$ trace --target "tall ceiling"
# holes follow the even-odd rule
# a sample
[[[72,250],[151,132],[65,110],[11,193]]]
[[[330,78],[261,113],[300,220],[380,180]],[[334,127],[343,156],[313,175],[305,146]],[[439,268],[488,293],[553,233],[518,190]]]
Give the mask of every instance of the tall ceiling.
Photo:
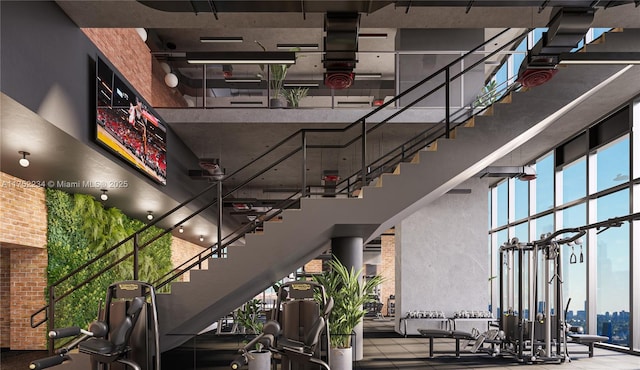
[[[55,1],[72,21],[82,28],[145,28],[149,35],[147,43],[152,53],[161,59],[174,52],[201,51],[261,51],[258,41],[268,50],[276,50],[277,43],[296,44],[319,44],[319,50],[308,53],[291,71],[301,79],[320,79],[325,13],[330,10],[358,10],[361,15],[359,33],[387,33],[387,38],[358,39],[358,73],[380,73],[395,88],[394,76],[395,72],[393,53],[396,48],[395,35],[399,29],[448,29],[471,28],[486,29],[486,38],[506,27],[520,28],[543,27],[548,23],[552,6],[564,3],[590,5],[594,2],[599,8],[592,27],[611,27],[640,28],[640,9],[633,2],[583,1],[330,1],[157,1],[163,6],[175,6],[179,11],[166,11],[154,9],[143,2],[132,0],[72,1]],[[232,110],[218,116],[204,110],[160,109],[160,113],[196,156],[215,156],[223,151],[218,147],[224,144],[224,155],[235,157],[235,163],[249,163],[256,152],[264,151],[267,147],[300,127],[343,125],[365,113],[367,109],[347,109],[336,112],[327,111],[326,115],[315,119],[299,120],[297,124],[286,124],[278,120],[276,112],[260,115],[261,109]],[[524,163],[565,136],[571,134],[565,127],[558,136],[551,133],[532,143],[529,148],[520,148],[517,156],[503,161],[510,165]],[[133,204],[152,193],[157,200],[163,196],[140,185],[135,191],[119,194],[122,198],[118,206],[127,210],[127,203]],[[211,36],[243,37],[243,42],[230,44],[206,44],[200,42],[200,37]],[[588,122],[605,113],[601,104],[592,111],[581,109],[580,115],[571,119]],[[311,165],[319,168],[326,167],[327,156],[319,155]],[[175,199],[168,202],[155,200],[160,204],[175,204]],[[125,169],[120,169],[128,177],[133,176]],[[413,130],[409,122],[403,130]],[[229,172],[238,169],[224,165]],[[277,187],[281,184],[274,181],[270,186]],[[362,91],[373,88],[365,84]],[[612,102],[610,106],[616,106],[623,102]],[[189,7],[195,3],[196,11]],[[122,174],[113,177],[125,178]]]

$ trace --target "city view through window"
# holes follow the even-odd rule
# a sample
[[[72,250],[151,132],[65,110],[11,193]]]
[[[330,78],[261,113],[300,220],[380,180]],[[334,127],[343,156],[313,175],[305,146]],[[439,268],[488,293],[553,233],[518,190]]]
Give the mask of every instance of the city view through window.
[[[540,239],[540,235],[562,229],[582,226],[638,212],[631,201],[640,188],[638,173],[632,173],[632,157],[640,153],[640,149],[632,147],[630,136],[632,124],[629,123],[627,131],[596,145],[585,139],[583,153],[566,164],[556,157],[562,148],[556,148],[534,162],[538,178],[529,182],[506,178],[489,189],[490,220],[489,243],[491,275],[497,277],[499,269],[497,260],[501,244],[515,237],[524,242]],[[620,226],[591,230],[581,239],[582,243],[561,247],[563,283],[562,287],[563,303],[550,302],[552,315],[566,312],[568,324],[584,327],[585,331],[609,337],[609,344],[628,347],[632,330],[630,309],[631,251],[640,252],[640,245],[632,245],[633,232],[629,222],[623,222]],[[496,294],[497,282],[491,285],[493,293],[490,306],[500,310]],[[539,312],[543,312],[545,302],[539,301],[535,306]],[[632,117],[627,106],[625,111],[628,117]],[[527,319],[530,315],[527,309],[523,313]],[[640,117],[636,116],[632,119],[637,123]],[[523,292],[527,301],[529,292]],[[588,135],[588,131],[575,136]],[[589,326],[590,319],[596,323]],[[591,316],[590,308],[596,313]],[[529,303],[525,302],[524,307],[529,307]],[[538,290],[543,288],[539,283]]]

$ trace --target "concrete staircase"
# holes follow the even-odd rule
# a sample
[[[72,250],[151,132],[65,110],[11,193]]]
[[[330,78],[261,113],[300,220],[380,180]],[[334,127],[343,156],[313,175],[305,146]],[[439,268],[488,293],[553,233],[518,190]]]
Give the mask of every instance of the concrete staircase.
[[[328,248],[331,238],[341,236],[361,236],[366,240],[371,239],[476,174],[481,170],[553,124],[556,118],[579,105],[594,87],[622,78],[618,74],[625,66],[576,66],[562,69],[550,82],[526,92],[513,93],[507,100],[509,104],[494,104],[491,116],[477,116],[456,129],[451,139],[441,139],[417,155],[411,163],[401,163],[394,173],[384,174],[372,185],[363,188],[361,198],[342,198],[302,199],[300,209],[284,211],[281,221],[265,223],[263,234],[246,234],[246,245],[228,249],[228,258],[209,260],[209,270],[194,270],[190,272],[190,281],[171,283],[171,293],[158,295],[162,352],[181,344],[268,287],[274,282],[320,254]],[[610,39],[619,37],[613,34],[608,36],[607,44],[589,46],[589,52],[606,46]]]

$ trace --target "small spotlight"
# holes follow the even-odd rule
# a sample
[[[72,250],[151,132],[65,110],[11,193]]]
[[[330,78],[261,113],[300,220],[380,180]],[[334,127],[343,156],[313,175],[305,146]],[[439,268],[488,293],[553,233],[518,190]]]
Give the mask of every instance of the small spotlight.
[[[204,237],[201,235],[199,238],[199,239],[202,243],[204,241]]]
[[[154,217],[152,211],[148,211],[147,216],[146,216],[149,221],[153,220]]]
[[[30,164],[30,161],[25,157],[28,155],[30,155],[30,153],[25,151],[19,151],[19,154],[22,154],[23,157],[19,160],[19,164],[23,167],[27,168]]]
[[[182,233],[180,234],[184,233],[184,229],[182,225],[180,226],[178,231],[180,232],[178,233]]]
[[[104,189],[101,189],[102,195],[101,193],[100,198],[103,202],[104,201],[108,200],[108,193],[107,195],[108,190]]]

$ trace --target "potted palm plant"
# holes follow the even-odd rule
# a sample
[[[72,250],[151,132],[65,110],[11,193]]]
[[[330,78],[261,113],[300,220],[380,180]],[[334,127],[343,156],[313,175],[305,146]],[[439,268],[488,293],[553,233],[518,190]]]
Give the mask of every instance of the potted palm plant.
[[[351,334],[356,326],[361,322],[367,312],[362,307],[367,303],[375,301],[373,294],[375,287],[382,283],[383,279],[379,276],[375,276],[364,283],[359,282],[362,269],[356,271],[353,267],[349,269],[336,259],[332,259],[328,263],[331,269],[322,274],[314,276],[314,280],[325,287],[326,294],[334,299],[334,306],[329,317],[330,345],[330,366],[332,370],[347,370],[352,368],[352,361]]]
[[[243,327],[246,334],[252,334],[259,335],[262,333],[263,323],[260,319],[260,309],[261,301],[258,299],[252,299],[246,303],[239,309],[236,312],[236,322]],[[268,350],[263,350],[263,345],[257,341],[255,350],[249,350],[245,356],[247,361],[249,370],[269,370],[271,362],[271,352]]]
[[[269,106],[279,108],[286,107],[287,101],[291,102],[288,97],[287,92],[283,90],[283,86],[290,64],[269,64],[269,84],[272,94],[269,102]],[[262,73],[258,75],[261,79],[265,76],[261,75],[266,71],[264,65],[259,65]],[[254,41],[264,51],[268,50],[263,44],[258,41]],[[300,47],[289,49],[295,52],[300,51]]]

